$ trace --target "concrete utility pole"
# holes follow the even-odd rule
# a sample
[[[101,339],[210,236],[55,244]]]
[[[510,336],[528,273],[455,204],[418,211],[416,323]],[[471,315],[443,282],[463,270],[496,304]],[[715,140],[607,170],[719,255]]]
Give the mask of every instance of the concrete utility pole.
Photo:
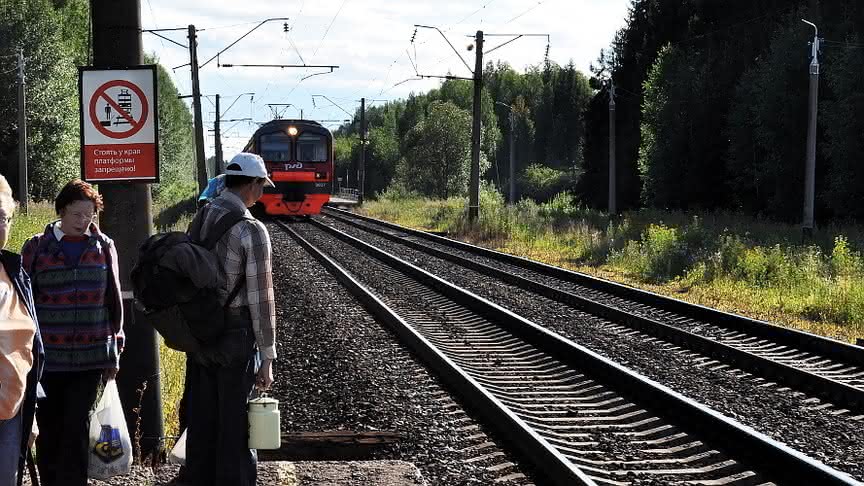
[[[366,128],[365,105],[366,99],[361,97],[360,140],[361,146],[359,170],[358,204],[363,204],[365,193],[365,173],[366,153],[367,137]]]
[[[204,146],[204,138],[199,75],[199,67],[197,55],[197,37],[195,25],[188,25],[188,33],[190,56],[190,62],[192,83],[196,157],[198,192],[203,192],[207,185],[208,179]]]
[[[609,153],[608,208],[609,215],[613,216],[617,214],[616,195],[616,177],[617,173],[616,162],[616,113],[615,90],[614,80],[610,79],[609,121]]]
[[[809,68],[809,116],[806,157],[805,176],[805,198],[803,212],[802,234],[805,238],[809,238],[812,234],[814,227],[815,183],[816,148],[818,104],[818,96],[820,67],[818,58],[821,40],[818,35],[818,26],[802,18],[803,22],[813,27],[815,32],[812,44],[811,62]]]
[[[509,199],[511,204],[515,204],[515,147],[515,117],[511,107],[509,115],[510,127],[509,143],[510,143],[509,163]]]
[[[472,141],[469,196],[469,217],[470,221],[477,221],[479,214],[479,189],[480,155],[481,129],[481,106],[483,74],[483,31],[477,31],[475,43],[475,59],[474,80],[473,118]]]
[[[512,107],[506,103],[495,101],[496,104],[506,107],[509,111],[509,123],[510,127],[509,134],[509,198],[508,200],[510,204],[515,204],[515,119]]]
[[[18,186],[18,198],[20,202],[23,213],[27,215],[29,195],[28,184],[27,139],[26,105],[25,88],[25,66],[23,50],[19,49],[18,56],[18,113],[19,157],[17,182]]]
[[[481,107],[483,76],[483,57],[484,35],[483,31],[477,31],[474,46],[468,46],[468,50],[476,49],[475,67],[472,78],[466,78],[450,75],[427,75],[417,72],[416,64],[414,67],[417,78],[406,80],[436,78],[440,78],[449,80],[462,79],[472,81],[474,89],[471,162],[469,188],[469,220],[473,222],[479,218],[479,169],[481,137]],[[548,63],[549,34],[489,34],[489,36],[501,36],[513,38],[489,50],[487,54],[507,45],[520,38],[542,36],[547,38],[547,51],[546,55]],[[415,28],[434,29],[444,38],[466,67],[470,71],[470,66],[447,38],[445,34],[437,27],[419,24],[415,24]],[[413,36],[411,42],[415,42]]]
[[[215,166],[214,175],[219,175],[223,173],[223,165],[224,167],[221,140],[221,132],[220,119],[221,115],[220,108],[220,94],[215,94],[215,108],[216,114],[214,124],[214,132],[215,138],[214,142],[215,148]]]
[[[159,452],[163,446],[163,425],[159,367],[159,349],[154,329],[138,320],[134,308],[130,272],[137,259],[138,247],[150,236],[152,225],[150,184],[104,183],[99,188],[104,199],[105,209],[100,218],[102,230],[114,240],[118,252],[120,277],[123,301],[126,346],[120,360],[120,371],[117,378],[120,395],[130,432],[137,430],[137,419],[141,420],[141,451],[144,455]],[[143,64],[140,13],[140,0],[91,0],[93,64],[96,68],[135,66]]]

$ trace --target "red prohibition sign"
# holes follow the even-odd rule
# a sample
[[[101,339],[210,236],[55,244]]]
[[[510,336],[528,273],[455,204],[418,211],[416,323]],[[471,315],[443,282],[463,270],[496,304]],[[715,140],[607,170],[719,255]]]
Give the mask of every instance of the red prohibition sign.
[[[137,85],[125,80],[113,80],[102,85],[96,89],[90,101],[89,107],[91,122],[99,132],[108,137],[115,139],[122,139],[131,137],[141,130],[146,122],[149,110],[148,103],[144,93]],[[108,89],[118,86],[128,88],[138,96],[141,102],[141,113],[140,120],[136,121],[107,94]],[[96,106],[97,102],[100,98],[104,98],[108,105],[118,112],[118,114],[127,120],[131,128],[125,131],[115,132],[109,130],[100,124],[96,111]]]

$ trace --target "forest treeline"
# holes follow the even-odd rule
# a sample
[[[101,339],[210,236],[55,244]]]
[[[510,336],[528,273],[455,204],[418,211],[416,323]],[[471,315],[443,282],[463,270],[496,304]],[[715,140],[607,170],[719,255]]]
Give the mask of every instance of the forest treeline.
[[[786,0],[705,2],[701,0],[632,0],[626,24],[589,73],[583,75],[572,65],[540,64],[520,73],[505,64],[487,65],[484,71],[483,148],[485,179],[505,191],[508,182],[509,132],[515,129],[518,194],[543,201],[566,189],[588,206],[604,208],[607,200],[609,78],[617,84],[617,172],[619,208],[653,207],[675,209],[729,209],[785,221],[796,221],[802,214],[807,117],[808,70],[813,29],[800,21],[802,17],[818,24],[825,41],[820,57],[822,66],[817,155],[817,219],[864,219],[864,96],[864,3],[857,0]],[[393,186],[416,190],[428,196],[444,196],[438,184],[413,168],[415,154],[423,153],[425,164],[438,162],[467,168],[470,139],[408,136],[412,130],[425,133],[430,125],[450,126],[447,134],[466,129],[462,119],[471,109],[471,82],[446,80],[439,89],[369,109],[368,182],[371,193]],[[358,156],[356,121],[339,129],[338,157],[349,182],[355,178]],[[497,102],[513,107],[514,122],[511,128],[508,109]]]
[[[817,155],[817,220],[864,218],[864,90],[864,4],[859,0],[783,0],[707,2],[703,0],[632,0],[626,22],[588,74],[571,64],[542,63],[520,70],[503,63],[485,66],[482,111],[481,171],[486,182],[505,191],[509,181],[509,135],[515,136],[517,196],[544,201],[565,190],[590,207],[605,208],[607,197],[609,79],[617,86],[617,143],[619,208],[728,209],[794,222],[802,213],[811,28],[799,20],[804,17],[818,24],[825,41],[820,58],[822,64]],[[0,9],[0,170],[11,175],[18,153],[15,56],[21,47],[27,60],[30,191],[35,199],[46,199],[79,170],[79,132],[76,66],[89,64],[88,0],[3,0]],[[466,193],[469,162],[472,82],[449,79],[436,89],[368,108],[367,192],[374,195],[390,188],[444,198]],[[162,198],[195,191],[191,116],[166,71],[159,67],[161,184],[153,189]],[[355,186],[359,158],[358,115],[353,122],[337,129],[336,161],[344,184]]]
[[[89,65],[89,2],[85,0],[1,0],[0,5],[0,125],[0,173],[9,176],[14,173],[18,163],[17,57],[18,49],[24,51],[27,109],[29,191],[32,198],[38,200],[52,199],[65,182],[80,175],[80,152],[77,66]],[[166,70],[160,65],[157,71],[158,96],[160,175],[162,183],[154,186],[154,197],[167,201],[176,200],[181,193],[187,197],[194,193],[194,179],[192,119],[189,109],[178,97],[178,92]],[[146,63],[155,63],[156,59],[147,56]]]

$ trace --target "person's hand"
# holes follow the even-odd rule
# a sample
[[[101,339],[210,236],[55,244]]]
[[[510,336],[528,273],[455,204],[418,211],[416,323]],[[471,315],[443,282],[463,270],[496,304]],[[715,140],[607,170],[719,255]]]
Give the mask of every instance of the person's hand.
[[[274,381],[272,364],[273,360],[271,359],[263,359],[256,378],[256,388],[261,391],[268,390]]]
[[[28,449],[32,448],[39,434],[39,429],[35,417],[32,424],[31,430],[27,444]]]
[[[115,379],[118,373],[119,369],[119,368],[114,367],[116,368],[108,368],[103,370],[102,377],[103,382],[106,382]]]

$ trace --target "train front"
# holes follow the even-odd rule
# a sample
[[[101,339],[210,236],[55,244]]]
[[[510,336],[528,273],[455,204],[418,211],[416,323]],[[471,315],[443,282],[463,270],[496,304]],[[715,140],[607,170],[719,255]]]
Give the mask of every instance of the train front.
[[[264,125],[256,131],[246,150],[257,153],[263,158],[275,187],[266,187],[263,196],[258,202],[264,206],[265,213],[272,215],[294,215],[305,216],[320,213],[322,206],[329,201],[333,177],[333,145],[330,131],[316,122],[303,120],[274,120]]]

